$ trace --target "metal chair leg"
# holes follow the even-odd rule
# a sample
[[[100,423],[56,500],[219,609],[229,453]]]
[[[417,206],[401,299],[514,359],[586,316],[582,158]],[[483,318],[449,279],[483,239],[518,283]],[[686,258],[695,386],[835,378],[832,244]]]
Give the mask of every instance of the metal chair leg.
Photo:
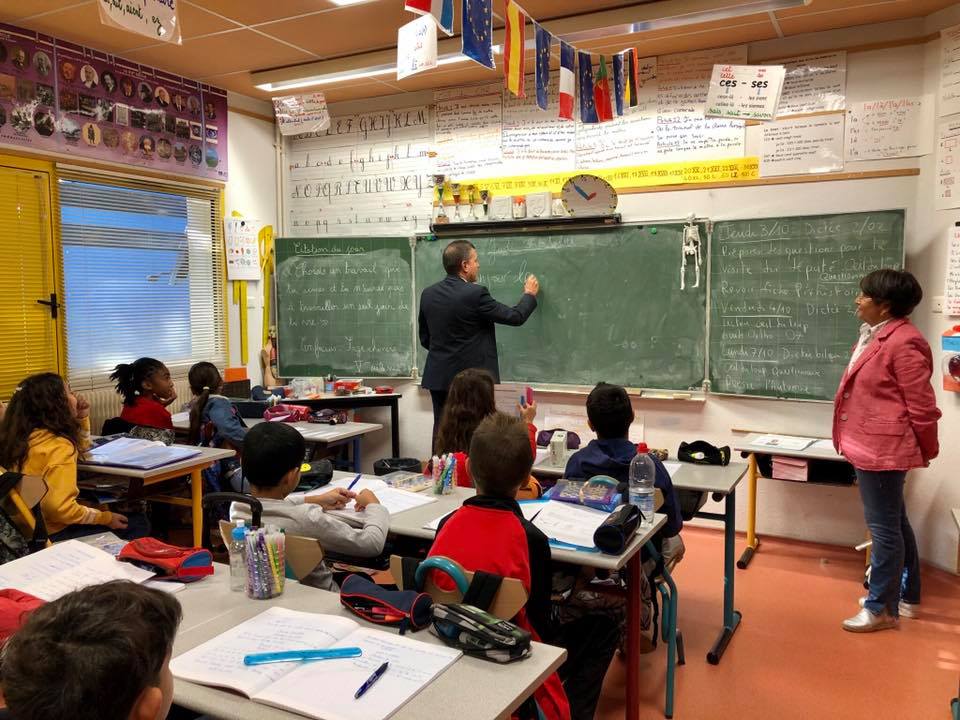
[[[665,598],[664,616],[666,620],[667,641],[665,705],[664,714],[668,719],[673,717],[675,689],[675,673],[677,657],[677,632],[676,625],[678,613],[678,594],[676,586],[668,570],[664,568],[662,574],[662,579],[668,589],[669,598]],[[659,562],[661,558],[652,543],[648,541],[645,546],[655,560]]]

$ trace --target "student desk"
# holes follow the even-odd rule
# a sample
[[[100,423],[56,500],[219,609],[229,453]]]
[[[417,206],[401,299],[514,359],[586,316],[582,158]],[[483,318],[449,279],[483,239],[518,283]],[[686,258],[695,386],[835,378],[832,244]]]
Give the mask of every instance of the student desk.
[[[194,448],[201,451],[199,455],[177,462],[146,470],[78,462],[78,471],[91,474],[125,477],[131,479],[129,493],[133,497],[137,497],[141,490],[148,486],[189,474],[191,478],[191,499],[161,495],[150,498],[153,500],[175,505],[191,507],[194,546],[200,547],[202,543],[202,508],[201,503],[203,491],[202,471],[217,462],[235,455],[233,450],[214,448]]]
[[[759,476],[756,457],[756,453],[815,460],[838,462],[847,462],[845,458],[837,453],[833,448],[811,447],[798,451],[752,444],[755,440],[763,435],[762,433],[749,433],[745,436],[737,439],[733,446],[734,451],[749,453],[747,474],[748,480],[748,499],[746,547],[737,563],[739,569],[746,569],[759,546],[760,542],[756,534],[756,514],[757,484]]]
[[[393,715],[390,720],[416,720],[447,716],[455,706],[458,720],[486,720],[490,718],[507,718],[565,659],[566,651],[561,648],[534,642],[532,654],[521,662],[504,665],[464,656],[458,660]],[[281,596],[271,600],[250,600],[241,592],[232,592],[229,588],[229,567],[218,563],[214,575],[191,585],[175,595],[183,607],[183,620],[174,644],[173,655],[177,656],[224,632],[274,605],[286,608],[348,617],[365,626],[370,625],[344,609],[337,594],[301,585],[288,580]],[[174,686],[174,700],[178,704],[213,717],[234,720],[293,720],[304,716],[251,701],[239,694],[177,679]],[[426,629],[408,636],[430,644],[442,643]]]
[[[386,407],[390,408],[391,446],[392,457],[400,457],[399,409],[398,404],[402,393],[373,394],[344,395],[324,394],[314,399],[286,399],[282,402],[291,404],[306,405],[315,410],[327,408],[345,408]]]
[[[628,566],[629,577],[636,578],[642,572],[640,560],[640,549],[666,521],[666,516],[656,514],[653,527],[638,532],[624,552],[617,556],[563,549],[551,547],[551,555],[553,560],[570,564],[613,571]],[[392,534],[426,540],[433,540],[435,532],[422,526],[433,520],[458,509],[465,500],[475,495],[475,490],[471,488],[455,487],[453,494],[436,496],[438,501],[391,516],[389,529]],[[628,585],[626,594],[628,602],[627,637],[627,670],[626,717],[630,720],[637,720],[639,716],[640,628],[640,591]]]
[[[308,443],[322,444],[332,447],[349,442],[352,446],[354,472],[361,472],[361,443],[363,435],[383,429],[382,424],[374,423],[348,422],[343,424],[331,425],[320,423],[297,422],[288,424],[300,433]],[[184,422],[183,418],[179,417],[174,420],[175,429],[189,428],[189,421]],[[262,423],[264,419],[245,419],[245,423],[249,427]]]
[[[746,466],[740,463],[719,466],[699,465],[681,462],[679,468],[670,476],[675,489],[705,492],[724,497],[724,513],[698,512],[697,517],[722,521],[724,525],[723,598],[723,622],[719,636],[707,654],[707,661],[711,664],[718,664],[741,620],[741,613],[735,609],[735,561],[736,515],[735,511],[736,489],[747,470]]]

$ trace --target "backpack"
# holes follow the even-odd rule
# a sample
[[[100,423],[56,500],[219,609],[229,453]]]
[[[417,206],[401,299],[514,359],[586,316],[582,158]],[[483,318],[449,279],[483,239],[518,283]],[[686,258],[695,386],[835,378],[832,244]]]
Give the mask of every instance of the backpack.
[[[28,538],[23,534],[13,519],[4,507],[0,504],[0,565],[20,558],[45,547],[48,539],[42,516],[38,509],[31,510],[35,524],[33,536]],[[0,477],[0,497],[7,498],[9,494],[20,482],[23,474],[12,472],[4,472]]]

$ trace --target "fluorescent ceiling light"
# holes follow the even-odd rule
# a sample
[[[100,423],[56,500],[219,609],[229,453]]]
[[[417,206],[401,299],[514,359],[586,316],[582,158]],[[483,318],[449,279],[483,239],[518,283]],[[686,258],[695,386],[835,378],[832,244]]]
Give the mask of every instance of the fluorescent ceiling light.
[[[555,36],[569,42],[580,42],[601,40],[650,31],[699,24],[805,6],[812,0],[670,0],[573,16],[543,23]],[[268,92],[282,91],[396,74],[396,50],[380,50],[274,70],[253,72],[252,77],[257,87]],[[439,42],[438,66],[467,61],[460,51],[460,38],[448,38]],[[338,4],[354,4],[368,0],[330,0]],[[527,50],[535,46],[534,40],[527,40]],[[501,53],[501,45],[494,45],[494,53]],[[583,29],[585,25],[593,23],[595,27]],[[659,17],[660,12],[673,14]]]

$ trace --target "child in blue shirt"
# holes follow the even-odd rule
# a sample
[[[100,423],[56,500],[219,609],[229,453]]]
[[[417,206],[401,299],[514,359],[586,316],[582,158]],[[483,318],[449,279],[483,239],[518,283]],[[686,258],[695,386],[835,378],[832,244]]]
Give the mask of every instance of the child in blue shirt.
[[[229,399],[219,394],[223,387],[223,380],[216,366],[208,362],[199,362],[192,366],[187,375],[193,398],[189,405],[190,419],[189,440],[190,444],[214,447],[225,447],[236,451],[238,457],[223,461],[206,471],[204,477],[215,490],[248,491],[243,486],[240,468],[244,440],[247,430],[236,408]]]

